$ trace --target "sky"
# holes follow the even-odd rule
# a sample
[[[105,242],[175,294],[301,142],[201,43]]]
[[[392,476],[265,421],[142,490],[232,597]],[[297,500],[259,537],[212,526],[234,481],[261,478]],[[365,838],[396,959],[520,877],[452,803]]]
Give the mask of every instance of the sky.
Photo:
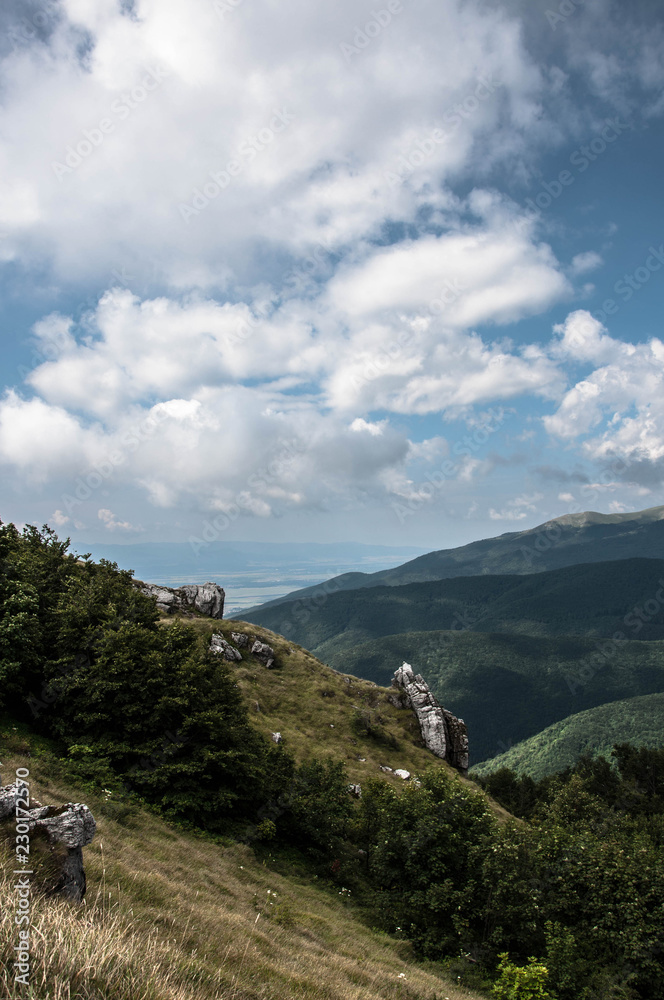
[[[624,512],[664,504],[664,348],[660,321],[664,281],[664,201],[661,190],[664,143],[664,33],[659,2],[594,0],[375,0],[3,0],[0,80],[0,321],[2,333],[0,416],[0,519],[50,525],[76,542],[348,541],[441,548],[532,526],[570,511]]]

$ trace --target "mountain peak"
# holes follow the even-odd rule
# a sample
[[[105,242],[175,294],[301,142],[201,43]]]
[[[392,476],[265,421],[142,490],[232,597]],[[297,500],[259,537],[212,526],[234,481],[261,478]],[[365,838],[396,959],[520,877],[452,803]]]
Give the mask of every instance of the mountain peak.
[[[601,525],[618,525],[633,522],[643,524],[664,520],[664,504],[640,511],[605,514],[597,511],[587,511],[565,514],[550,520],[532,529],[527,529],[526,533],[537,532],[554,524],[584,527],[594,524]]]

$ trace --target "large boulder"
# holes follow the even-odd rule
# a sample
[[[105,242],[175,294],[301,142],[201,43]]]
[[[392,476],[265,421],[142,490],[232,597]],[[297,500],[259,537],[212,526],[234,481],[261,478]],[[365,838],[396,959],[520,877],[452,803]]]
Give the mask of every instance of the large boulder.
[[[215,619],[223,619],[225,592],[219,585],[210,582],[200,585],[185,585],[180,587],[178,593],[182,594],[189,605],[202,614]]]
[[[179,588],[171,588],[160,585],[134,581],[135,585],[146,595],[155,598],[158,609],[166,613],[187,612],[194,610],[213,619],[223,619],[225,592],[218,584],[212,583],[184,585]]]
[[[15,820],[17,800],[21,810],[20,821],[27,824],[30,841],[30,866],[46,873],[44,888],[47,892],[54,892],[79,903],[84,898],[86,890],[86,879],[83,861],[82,848],[91,842],[96,832],[96,823],[90,809],[82,803],[67,803],[59,807],[43,806],[32,798],[30,807],[26,809],[25,789],[19,790],[16,784],[0,788],[0,820]],[[9,823],[4,832],[10,840],[15,832],[15,823]]]
[[[421,675],[415,675],[411,665],[405,662],[394,674],[392,685],[401,691],[403,700],[414,712],[418,720],[422,737],[426,747],[437,756],[445,760],[464,774],[467,772],[469,762],[467,729],[465,723],[440,706]]]

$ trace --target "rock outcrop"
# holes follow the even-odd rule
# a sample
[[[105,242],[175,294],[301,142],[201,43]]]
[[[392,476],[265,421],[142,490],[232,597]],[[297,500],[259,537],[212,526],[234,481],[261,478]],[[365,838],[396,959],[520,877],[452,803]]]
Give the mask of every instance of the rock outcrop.
[[[225,592],[218,584],[212,583],[184,585],[178,588],[171,588],[155,584],[145,583],[141,581],[134,581],[135,585],[145,594],[156,599],[157,607],[162,611],[168,613],[197,611],[202,614],[215,619],[223,619]]]
[[[222,634],[216,633],[211,636],[210,651],[222,655],[228,662],[241,662],[243,658],[238,647],[247,649],[268,669],[275,665],[275,653],[273,648],[267,644],[260,641],[256,636],[250,637],[243,633],[230,632],[235,645],[231,644]]]
[[[225,639],[221,634],[216,633],[211,636],[210,649],[212,652],[222,656],[229,662],[238,662],[242,661],[242,656],[239,650]]]
[[[421,675],[415,675],[410,664],[404,662],[394,675],[392,685],[402,692],[401,699],[414,711],[419,723],[422,737],[426,747],[437,756],[445,760],[464,774],[467,772],[469,762],[467,729],[465,723],[440,706]]]
[[[28,817],[22,817],[22,822],[28,824],[31,850],[31,865],[40,857],[36,841],[42,838],[46,841],[48,867],[51,873],[47,881],[46,890],[79,902],[85,897],[86,879],[83,861],[82,848],[92,842],[96,831],[96,823],[90,809],[82,803],[67,803],[61,807],[43,806],[32,798],[30,808],[25,809]],[[25,808],[24,790],[19,791],[16,784],[0,788],[0,821],[15,817],[17,800],[21,810]],[[11,827],[7,832],[11,837]]]
[[[273,648],[267,644],[263,643],[256,639],[251,648],[251,653],[255,655],[268,669],[274,665],[275,661],[275,654]]]

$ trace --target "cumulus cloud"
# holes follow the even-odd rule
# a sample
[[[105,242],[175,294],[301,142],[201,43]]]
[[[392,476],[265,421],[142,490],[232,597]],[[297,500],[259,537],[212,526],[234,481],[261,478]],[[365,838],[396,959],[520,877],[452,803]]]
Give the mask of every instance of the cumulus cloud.
[[[0,458],[11,485],[59,492],[55,516],[69,522],[87,490],[107,531],[134,530],[98,496],[118,486],[136,492],[157,507],[236,511],[255,517],[418,494],[414,471],[442,462],[451,447],[436,425],[412,432],[419,418],[478,420],[477,409],[524,397],[537,398],[549,433],[598,461],[620,452],[643,464],[664,459],[660,394],[662,343],[624,344],[584,311],[572,312],[546,345],[500,331],[573,297],[571,280],[601,265],[597,251],[579,252],[566,270],[542,236],[543,226],[492,185],[507,170],[519,185],[531,177],[539,155],[586,129],[592,113],[574,111],[567,72],[536,57],[513,5],[428,0],[402,10],[367,46],[349,55],[348,44],[372,13],[347,0],[328,8],[291,0],[287,14],[268,0],[245,2],[224,17],[210,0],[137,0],[131,5],[91,0],[63,0],[33,34],[20,35],[21,6],[7,4],[12,46],[0,70],[1,257],[19,274],[52,289],[86,289],[86,307],[74,317],[46,309],[32,330],[35,362],[24,382],[0,399]],[[661,61],[651,40],[635,29],[630,37],[644,58],[638,69],[611,53],[608,27],[593,40],[588,87],[620,106],[612,74],[651,93],[661,83]],[[490,467],[475,453],[457,464],[454,482],[471,485]],[[494,515],[518,520],[535,508],[513,500]],[[565,25],[566,64],[575,67],[579,49]]]
[[[387,217],[413,221],[424,203],[447,205],[450,196],[435,192],[452,175],[477,159],[494,161],[526,154],[526,136],[541,125],[545,81],[523,45],[518,19],[478,4],[425,2],[415,14],[406,10],[353,62],[348,63],[340,46],[351,37],[363,15],[352,0],[341,0],[331,12],[299,0],[291,1],[287,16],[267,0],[256,0],[222,19],[208,0],[138,0],[130,17],[116,5],[67,1],[52,24],[49,40],[16,46],[4,63],[1,161],[6,185],[1,217],[15,259],[29,264],[35,238],[46,248],[59,276],[106,276],[120,264],[139,276],[151,272],[174,285],[183,280],[209,287],[237,277],[245,281],[271,246],[274,267],[323,240],[341,246],[378,234]],[[445,132],[419,173],[395,190],[386,175],[405,150],[437,128]],[[474,98],[482,80],[491,82],[487,99]],[[196,213],[186,225],[179,207],[190,204]],[[287,116],[288,126],[278,131],[277,115]]]
[[[564,324],[555,328],[561,339],[553,344],[553,354],[566,353],[576,361],[600,365],[568,389],[555,412],[544,418],[545,427],[551,434],[568,441],[582,439],[582,451],[589,458],[606,462],[617,455],[637,467],[642,464],[658,467],[664,458],[664,343],[656,337],[645,343],[629,344],[610,337],[602,324],[582,310],[569,316]]]

